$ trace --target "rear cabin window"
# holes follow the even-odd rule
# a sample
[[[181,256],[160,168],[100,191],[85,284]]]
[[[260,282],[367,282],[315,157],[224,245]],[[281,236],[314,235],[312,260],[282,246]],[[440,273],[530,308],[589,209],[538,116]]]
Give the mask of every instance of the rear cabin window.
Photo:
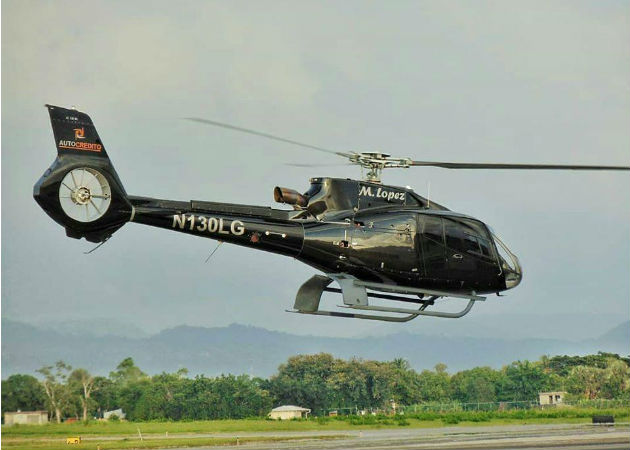
[[[440,217],[425,216],[421,218],[421,232],[424,238],[429,242],[434,245],[443,246],[444,242],[443,228],[442,221]]]

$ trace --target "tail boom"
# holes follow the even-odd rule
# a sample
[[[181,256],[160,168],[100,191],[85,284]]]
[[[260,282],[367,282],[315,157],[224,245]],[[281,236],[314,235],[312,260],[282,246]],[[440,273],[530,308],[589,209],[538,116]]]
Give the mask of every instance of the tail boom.
[[[166,200],[131,196],[130,201],[133,206],[133,222],[183,233],[218,240],[252,248],[294,257],[299,255],[303,247],[304,233],[302,224],[289,220],[284,211],[279,211],[263,207],[210,202],[190,201],[191,202]]]

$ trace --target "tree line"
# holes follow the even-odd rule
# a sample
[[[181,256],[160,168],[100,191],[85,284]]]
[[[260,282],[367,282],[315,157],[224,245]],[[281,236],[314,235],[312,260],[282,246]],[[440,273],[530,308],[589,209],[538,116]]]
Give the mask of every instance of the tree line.
[[[433,370],[414,371],[404,358],[386,362],[357,359],[343,360],[326,353],[294,356],[278,367],[277,373],[267,379],[245,375],[197,376],[189,377],[186,369],[150,376],[137,367],[132,358],[125,358],[107,377],[93,375],[83,368],[74,369],[63,361],[38,369],[38,377],[25,374],[15,374],[2,381],[2,412],[22,410],[48,410],[52,420],[59,422],[64,418],[73,417],[84,420],[102,416],[104,412],[121,408],[129,420],[191,420],[264,417],[273,406],[292,404],[310,408],[315,412],[344,408],[384,408],[392,401],[405,406],[433,402],[481,402],[536,401],[540,391],[567,391],[573,399],[630,399],[630,358],[602,352],[595,355],[542,357],[537,361],[517,361],[498,369],[479,367],[450,374],[444,364],[437,364]]]

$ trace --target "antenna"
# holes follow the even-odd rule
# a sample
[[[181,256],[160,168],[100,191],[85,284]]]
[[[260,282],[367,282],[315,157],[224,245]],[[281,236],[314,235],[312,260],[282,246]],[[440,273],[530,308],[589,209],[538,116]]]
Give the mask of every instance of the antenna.
[[[224,242],[219,240],[217,245],[213,251],[212,251],[206,259],[204,263],[207,263],[219,248],[223,243]]]

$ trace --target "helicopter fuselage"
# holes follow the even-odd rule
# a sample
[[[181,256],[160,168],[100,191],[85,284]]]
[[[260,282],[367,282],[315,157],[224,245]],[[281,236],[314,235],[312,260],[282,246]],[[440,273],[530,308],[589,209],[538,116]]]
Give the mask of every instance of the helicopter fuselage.
[[[515,272],[520,280],[520,267],[514,267],[501,257],[491,233],[483,223],[473,218],[450,211],[439,205],[430,206],[426,200],[407,189],[343,179],[317,178],[311,180],[311,188],[305,195],[308,201],[306,207],[291,211],[255,206],[199,201],[184,202],[128,196],[134,212],[131,221],[293,257],[326,273],[346,273],[362,280],[395,285],[460,292],[490,293],[503,291],[515,285],[507,275]]]

